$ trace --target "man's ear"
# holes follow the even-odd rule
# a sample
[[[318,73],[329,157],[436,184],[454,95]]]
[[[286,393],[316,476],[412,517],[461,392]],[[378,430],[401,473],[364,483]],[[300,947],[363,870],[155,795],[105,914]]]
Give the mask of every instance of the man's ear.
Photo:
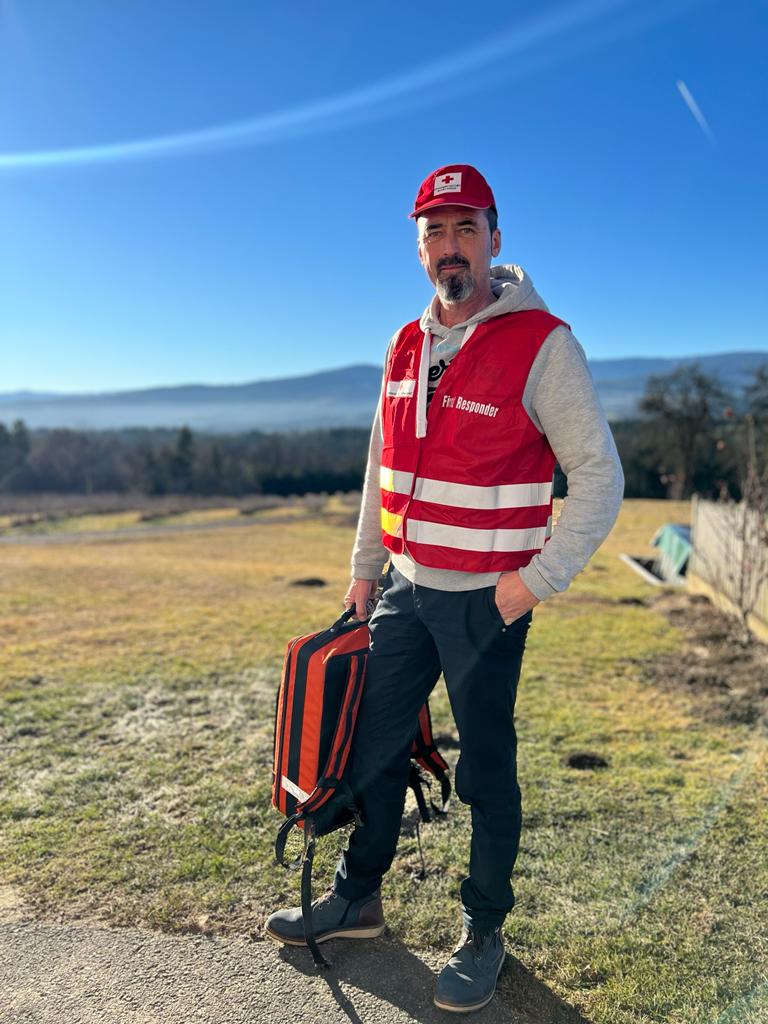
[[[494,258],[499,255],[501,248],[501,233],[499,229],[496,229],[492,235],[491,253]]]

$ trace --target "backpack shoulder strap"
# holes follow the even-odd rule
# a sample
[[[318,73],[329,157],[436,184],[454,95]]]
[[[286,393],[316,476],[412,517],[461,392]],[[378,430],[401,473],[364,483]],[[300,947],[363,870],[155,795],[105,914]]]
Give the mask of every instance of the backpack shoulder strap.
[[[430,799],[431,808],[437,816],[446,814],[451,794],[451,785],[448,773],[448,765],[437,749],[434,739],[428,702],[426,701],[419,713],[417,730],[412,747],[411,757],[415,764],[412,768],[409,784],[413,788],[423,821],[431,820],[423,813],[426,803],[423,793],[423,781],[416,766],[420,766],[439,782],[441,793],[441,806],[439,807]]]

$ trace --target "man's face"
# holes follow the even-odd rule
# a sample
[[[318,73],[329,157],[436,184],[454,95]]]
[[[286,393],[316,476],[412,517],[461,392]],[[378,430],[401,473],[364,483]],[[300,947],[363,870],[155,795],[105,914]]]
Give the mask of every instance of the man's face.
[[[491,236],[486,211],[446,204],[418,217],[418,252],[420,260],[441,301],[447,305],[464,302],[474,293],[479,283],[487,281],[491,258],[500,252],[501,236],[497,229]]]

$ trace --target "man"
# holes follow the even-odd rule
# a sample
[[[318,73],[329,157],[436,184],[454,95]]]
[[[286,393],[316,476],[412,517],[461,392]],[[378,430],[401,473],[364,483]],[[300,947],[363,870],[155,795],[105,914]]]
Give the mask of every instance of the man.
[[[391,557],[386,587],[370,619],[370,654],[352,758],[351,784],[362,818],[339,862],[332,889],[312,906],[317,941],[338,937],[373,938],[385,929],[379,887],[396,851],[417,714],[442,671],[460,738],[461,752],[454,777],[457,796],[471,807],[472,833],[469,873],[461,885],[463,928],[460,943],[438,978],[434,1003],[447,1011],[476,1011],[491,1000],[504,957],[500,925],[515,902],[510,880],[519,845],[522,808],[516,770],[515,695],[533,606],[566,588],[610,531],[620,508],[624,481],[616,449],[580,346],[566,324],[551,315],[519,266],[490,266],[502,247],[493,192],[481,174],[470,165],[450,165],[433,172],[421,185],[411,217],[418,222],[418,257],[437,293],[423,316],[395,333],[387,353],[382,391],[372,431],[362,505],[352,560],[352,581],[344,602],[362,619],[369,613],[385,558]],[[267,933],[284,942],[303,942],[301,911],[297,908],[275,912],[267,921]],[[568,478],[568,492],[556,529],[552,530],[552,482],[555,459]]]

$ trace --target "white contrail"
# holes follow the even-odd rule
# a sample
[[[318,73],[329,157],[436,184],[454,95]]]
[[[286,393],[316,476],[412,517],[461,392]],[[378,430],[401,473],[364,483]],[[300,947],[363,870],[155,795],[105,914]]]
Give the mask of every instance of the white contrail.
[[[224,148],[261,145],[283,139],[300,137],[354,120],[392,114],[394,102],[406,100],[410,106],[432,104],[436,98],[429,89],[441,83],[452,94],[476,88],[493,64],[514,56],[516,64],[504,69],[505,78],[512,78],[530,70],[520,59],[534,54],[549,60],[549,50],[557,36],[567,36],[566,56],[571,56],[576,48],[573,32],[586,28],[580,45],[590,45],[590,36],[599,35],[597,21],[615,13],[648,13],[648,5],[635,0],[583,0],[539,17],[512,30],[500,33],[480,45],[417,69],[341,95],[257,118],[223,124],[199,130],[136,140],[81,147],[0,154],[0,170],[25,169],[113,162],[185,155]],[[697,0],[680,0],[655,6],[654,17],[668,17],[672,8],[694,6]]]
[[[714,144],[715,139],[709,125],[700,108],[683,80],[677,80],[676,85],[683,100],[703,132],[710,142]]]

